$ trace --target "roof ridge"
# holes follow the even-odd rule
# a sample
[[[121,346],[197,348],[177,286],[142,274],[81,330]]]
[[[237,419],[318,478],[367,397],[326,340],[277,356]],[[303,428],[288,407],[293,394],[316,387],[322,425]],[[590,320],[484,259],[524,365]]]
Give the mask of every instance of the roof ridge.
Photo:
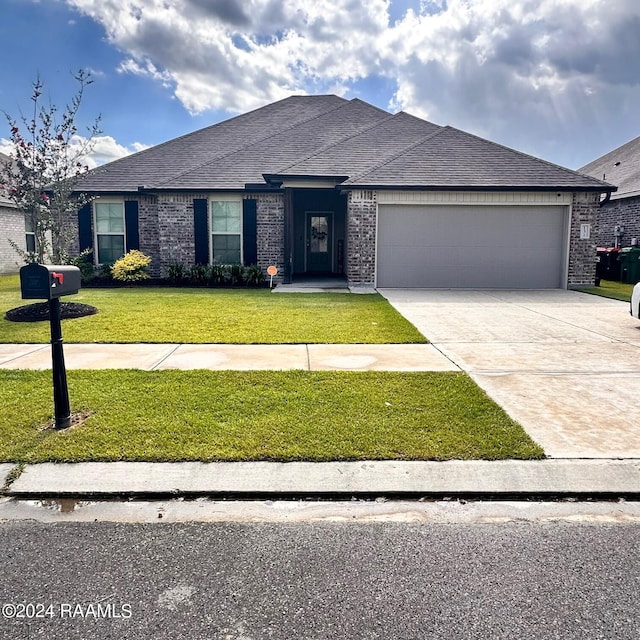
[[[265,141],[284,132],[292,130],[301,125],[306,124],[314,120],[339,110],[348,106],[352,102],[344,100],[346,102],[335,107],[306,119],[274,132],[270,132],[261,138],[255,139],[245,144],[235,148],[227,152],[209,159],[203,163],[192,166],[150,187],[152,189],[161,187],[165,184],[183,176],[195,170],[201,169],[212,163],[230,156],[254,145]],[[304,96],[290,96],[293,97],[306,97]]]
[[[374,165],[369,167],[363,172],[349,178],[348,182],[360,179],[369,174],[377,170],[383,166],[395,160],[405,154],[409,151],[429,140],[439,135],[448,129],[452,129],[447,125],[434,125],[439,127],[438,130],[434,131],[392,155],[383,159]]]
[[[379,126],[398,116],[401,112],[394,114],[389,114],[383,111],[388,117],[365,128],[357,131],[339,140],[328,143],[322,147],[314,150],[309,154],[299,158],[287,165],[280,168],[278,171],[274,172],[276,175],[300,163],[310,159],[325,152],[333,147],[337,146],[362,134],[366,133]],[[365,102],[358,99],[361,102]]]
[[[389,114],[389,112],[382,108],[367,102],[357,97],[355,97],[348,100],[348,102],[353,103],[355,102],[366,105],[366,106],[371,107],[377,110],[386,115],[398,115],[396,114]]]

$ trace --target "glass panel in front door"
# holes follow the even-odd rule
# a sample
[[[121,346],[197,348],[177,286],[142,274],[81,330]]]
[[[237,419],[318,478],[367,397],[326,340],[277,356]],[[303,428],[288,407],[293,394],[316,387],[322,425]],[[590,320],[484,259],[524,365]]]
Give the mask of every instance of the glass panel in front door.
[[[310,231],[310,253],[326,253],[328,250],[328,244],[329,228],[327,216],[311,216],[310,221],[311,228]]]

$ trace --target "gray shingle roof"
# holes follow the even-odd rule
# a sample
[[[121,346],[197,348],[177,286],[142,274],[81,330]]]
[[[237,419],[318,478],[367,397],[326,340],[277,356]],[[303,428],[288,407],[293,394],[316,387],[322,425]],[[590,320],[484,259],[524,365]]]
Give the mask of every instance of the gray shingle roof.
[[[347,100],[334,96],[294,96],[170,141],[95,169],[82,179],[78,189],[89,192],[136,192],[141,185],[150,190],[243,190],[247,184],[264,184],[266,176],[288,177],[301,176],[349,178],[342,184],[348,187],[406,188],[549,189],[610,191],[613,187],[603,182],[504,147],[449,127],[442,127],[401,112],[393,115],[358,99]]]
[[[299,160],[277,172],[283,176],[311,175],[318,176],[355,176],[369,169],[383,158],[390,158],[413,144],[417,140],[440,130],[440,126],[420,119],[403,112],[387,117],[361,132],[322,149],[316,149],[313,154]]]
[[[303,158],[319,148],[334,144],[388,117],[387,113],[360,100],[345,101],[338,107],[274,133],[255,142],[246,144],[237,150],[220,156],[206,163],[182,173],[157,185],[164,189],[198,189],[205,188],[222,189],[227,188],[242,189],[246,183],[264,182],[263,174],[277,173],[280,168],[290,163],[292,159]]]
[[[448,126],[433,133],[390,159],[384,160],[368,171],[345,181],[345,185],[357,187],[400,188],[418,188],[426,186],[432,189],[485,189],[489,188],[570,190],[579,189],[608,191],[612,188],[609,184],[497,144]]]
[[[582,167],[579,171],[586,174],[618,186],[618,192],[613,195],[613,199],[625,198],[634,195],[640,195],[640,137],[638,137]]]
[[[89,191],[137,191],[138,186],[153,187],[170,181],[176,177],[237,151],[271,136],[275,133],[293,128],[299,123],[305,122],[347,104],[347,100],[334,96],[294,96],[161,144],[105,165],[90,172],[79,184],[79,189]],[[233,184],[240,184],[243,176],[237,176]],[[215,188],[203,183],[202,188]]]

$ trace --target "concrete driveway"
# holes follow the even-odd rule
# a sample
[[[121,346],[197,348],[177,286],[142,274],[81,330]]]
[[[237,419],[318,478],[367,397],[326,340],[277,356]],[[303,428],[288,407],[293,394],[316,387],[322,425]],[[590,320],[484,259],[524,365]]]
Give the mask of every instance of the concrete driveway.
[[[466,372],[542,446],[548,456],[556,458],[640,458],[640,322],[630,317],[628,303],[565,290],[532,291],[421,290],[382,289],[380,293],[433,343],[435,347]]]

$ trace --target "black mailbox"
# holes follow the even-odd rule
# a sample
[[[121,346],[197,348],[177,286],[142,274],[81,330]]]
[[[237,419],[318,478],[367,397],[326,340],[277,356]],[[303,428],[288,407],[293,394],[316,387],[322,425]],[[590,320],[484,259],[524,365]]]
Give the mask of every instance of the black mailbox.
[[[54,299],[66,295],[77,294],[81,286],[81,276],[79,267],[68,265],[45,265],[30,263],[20,269],[20,279],[22,299]]]

